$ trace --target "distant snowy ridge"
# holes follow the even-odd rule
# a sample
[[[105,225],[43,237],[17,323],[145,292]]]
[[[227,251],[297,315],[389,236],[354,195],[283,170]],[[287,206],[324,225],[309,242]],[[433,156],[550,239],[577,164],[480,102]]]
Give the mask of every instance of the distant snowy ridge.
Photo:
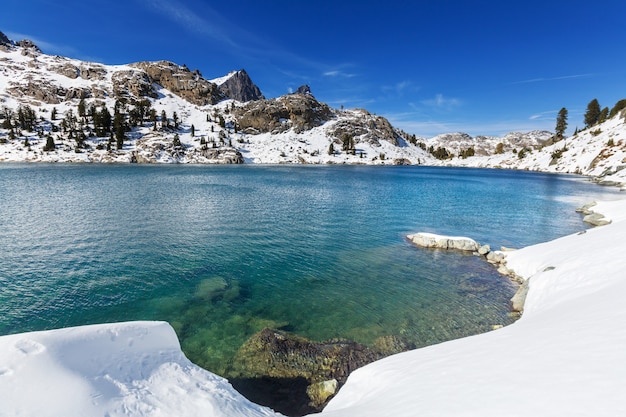
[[[509,151],[499,154],[465,158],[457,157],[437,162],[438,165],[530,170],[537,171],[559,173],[569,173],[589,176],[602,185],[626,185],[626,110],[622,110],[613,117],[600,124],[591,127],[561,141],[534,149],[520,147],[514,151]]]

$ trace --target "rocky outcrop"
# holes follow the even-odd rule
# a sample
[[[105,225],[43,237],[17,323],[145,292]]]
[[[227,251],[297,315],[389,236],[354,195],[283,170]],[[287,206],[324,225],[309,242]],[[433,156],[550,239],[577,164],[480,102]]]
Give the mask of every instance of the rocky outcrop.
[[[261,100],[249,103],[235,110],[235,116],[240,129],[245,132],[253,134],[260,133],[279,133],[292,129],[298,133],[320,126],[333,118],[334,114],[327,105],[319,102],[311,95],[291,94],[268,100]]]
[[[220,91],[227,97],[241,102],[245,102],[265,99],[258,86],[255,85],[245,70],[241,68],[241,70],[234,72],[221,84],[219,86]]]
[[[6,92],[13,96],[18,98],[23,97],[29,97],[35,100],[48,104],[58,104],[65,96],[67,92],[65,88],[55,85],[49,82],[37,79],[31,79],[26,83],[17,83],[9,82],[9,86],[6,88]]]
[[[297,88],[295,92],[291,93],[293,94],[297,94],[314,96],[313,95],[310,86],[305,84]]]
[[[11,44],[12,44],[10,40],[4,33],[0,31],[0,45],[7,46],[11,46]]]
[[[204,79],[198,71],[191,72],[187,67],[178,65],[168,61],[160,61],[156,62],[140,62],[131,65],[145,71],[152,81],[158,84],[191,103],[201,106],[217,103],[226,98],[223,92],[219,90],[218,86]]]
[[[364,365],[389,355],[416,347],[396,336],[390,336],[377,339],[371,348],[353,341],[339,340],[316,342],[281,331],[267,328],[252,336],[238,351],[228,376],[233,385],[248,398],[288,415],[300,415],[321,410],[327,402],[345,382],[352,371]],[[269,385],[273,385],[274,396],[263,395],[262,390],[267,390]]]
[[[36,54],[40,54],[41,52],[40,48],[33,42],[31,40],[25,39],[24,40],[18,41],[17,44],[19,47],[23,48],[23,55],[26,55],[34,53]]]
[[[104,66],[95,64],[84,64],[79,66],[80,78],[87,80],[93,80],[100,81],[105,80],[107,74],[107,70]]]
[[[361,109],[341,113],[343,117],[334,124],[328,128],[329,135],[336,138],[336,143],[340,143],[343,138],[348,135],[353,137],[355,144],[362,143],[368,143],[375,146],[380,146],[380,141],[384,140],[396,146],[400,144],[400,136],[385,117],[371,115],[368,111]]]
[[[117,71],[112,76],[112,81],[113,93],[115,97],[130,97],[141,98],[146,97],[157,98],[158,96],[153,86],[152,81],[146,73],[142,71],[128,70],[123,71]]]
[[[602,214],[594,211],[591,209],[598,204],[594,201],[589,203],[585,205],[580,208],[576,209],[576,211],[584,215],[583,221],[594,226],[601,226],[606,225],[612,222]]]
[[[452,249],[464,251],[478,251],[480,245],[473,239],[465,237],[453,237],[421,232],[412,235],[408,235],[407,238],[414,244],[421,247],[439,249]]]
[[[136,149],[132,154],[131,161],[138,163],[155,163],[159,162],[182,163],[232,164],[243,164],[244,160],[242,155],[236,148],[228,146],[223,146],[215,148],[206,146],[198,147],[189,147],[175,144],[172,139],[158,134],[146,134],[142,139],[139,139],[136,143]]]
[[[49,69],[68,78],[74,79],[78,78],[80,74],[80,69],[74,65],[68,62],[61,65],[55,66],[50,66]]]

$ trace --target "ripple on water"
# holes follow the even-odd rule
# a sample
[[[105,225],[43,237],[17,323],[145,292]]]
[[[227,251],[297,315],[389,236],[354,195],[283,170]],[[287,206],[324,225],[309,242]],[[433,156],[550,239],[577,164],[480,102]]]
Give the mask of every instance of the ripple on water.
[[[91,323],[143,319],[167,320],[173,325],[190,360],[224,375],[237,348],[250,336],[265,327],[282,328],[316,340],[346,337],[369,345],[381,336],[400,335],[420,346],[479,332],[512,322],[507,305],[515,288],[477,257],[414,248],[403,239],[407,233],[424,230],[473,237],[484,243],[514,247],[545,241],[583,228],[572,202],[593,190],[595,198],[604,191],[583,182],[531,173],[411,167],[229,167],[54,165],[0,165],[0,245],[4,253],[0,268],[0,334]]]

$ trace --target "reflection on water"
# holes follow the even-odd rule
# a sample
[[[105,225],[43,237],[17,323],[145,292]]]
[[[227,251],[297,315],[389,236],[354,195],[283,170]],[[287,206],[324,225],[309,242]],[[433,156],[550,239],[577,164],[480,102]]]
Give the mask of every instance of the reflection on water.
[[[347,338],[371,345],[380,336],[399,335],[420,346],[480,332],[513,322],[508,306],[515,287],[477,256],[418,249],[403,239],[406,234],[421,231],[470,236],[485,244],[519,247],[548,240],[585,228],[574,208],[596,198],[613,198],[618,192],[568,177],[522,172],[416,167],[259,167],[47,165],[0,165],[0,247],[4,248],[0,270],[0,334],[92,323],[142,319],[168,320],[177,331],[186,354],[198,364],[223,375],[238,347],[252,334],[266,327],[281,328],[315,340]]]

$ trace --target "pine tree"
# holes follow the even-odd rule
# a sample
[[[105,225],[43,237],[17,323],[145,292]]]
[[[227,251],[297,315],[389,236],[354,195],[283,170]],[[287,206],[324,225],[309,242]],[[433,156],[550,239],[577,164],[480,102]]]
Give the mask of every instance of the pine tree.
[[[601,111],[600,105],[597,99],[594,98],[587,106],[587,110],[584,116],[584,120],[586,127],[590,127],[598,123]]]
[[[77,111],[79,116],[84,118],[86,115],[86,107],[85,100],[81,98],[80,102],[79,102]]]
[[[166,111],[164,110],[162,110],[161,115],[161,127],[162,129],[170,127],[169,126],[168,120],[167,118]]]
[[[610,118],[614,117],[616,114],[625,108],[626,108],[626,99],[621,99],[616,103],[614,107],[610,110],[609,117]]]
[[[604,107],[600,113],[598,120],[598,123],[602,123],[607,120],[609,112],[609,111],[608,107]]]
[[[119,112],[116,105],[116,111],[114,115],[113,125],[114,127],[117,150],[122,149],[125,138],[125,127],[124,125],[125,117],[123,113]]]
[[[194,137],[195,137],[195,127],[192,123],[191,128],[191,136]]]
[[[568,110],[564,107],[558,113],[556,122],[555,133],[555,138],[557,142],[563,139],[567,125]]]
[[[50,135],[48,135],[46,139],[46,144],[43,149],[43,150],[47,152],[51,151],[55,149],[55,143],[53,137]]]

